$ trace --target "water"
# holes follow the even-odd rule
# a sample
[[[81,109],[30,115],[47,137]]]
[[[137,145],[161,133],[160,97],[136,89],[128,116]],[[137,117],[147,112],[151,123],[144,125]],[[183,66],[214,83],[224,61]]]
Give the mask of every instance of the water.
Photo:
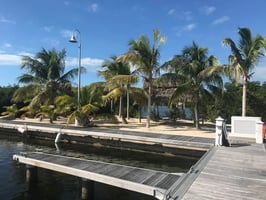
[[[163,118],[164,117],[168,117],[167,114],[169,111],[169,107],[167,106],[158,106],[159,114],[159,116]],[[184,108],[185,119],[192,119],[192,114],[191,109],[186,107],[187,108]],[[142,114],[140,114],[144,117],[147,116],[147,108],[145,107],[143,107],[142,112]],[[151,110],[153,111],[155,109],[152,105]],[[180,111],[181,111],[181,107],[178,107]]]
[[[80,193],[81,183],[79,178],[43,169],[38,168],[38,182],[29,188],[26,182],[25,169],[25,165],[16,162],[12,160],[12,155],[20,152],[31,151],[41,151],[47,153],[54,153],[82,158],[91,159],[139,167],[143,167],[162,171],[175,172],[185,172],[199,159],[193,157],[185,158],[177,156],[163,156],[154,154],[139,152],[120,150],[108,148],[90,147],[86,146],[82,147],[78,147],[69,145],[61,145],[59,150],[55,148],[54,144],[50,142],[33,140],[27,141],[21,141],[21,139],[7,138],[0,135],[0,199],[4,200],[73,200],[80,199]],[[115,199],[119,200],[125,199],[129,200],[137,199],[149,200],[154,198],[145,195],[136,193],[118,188],[99,183],[95,183],[95,200],[111,200]]]

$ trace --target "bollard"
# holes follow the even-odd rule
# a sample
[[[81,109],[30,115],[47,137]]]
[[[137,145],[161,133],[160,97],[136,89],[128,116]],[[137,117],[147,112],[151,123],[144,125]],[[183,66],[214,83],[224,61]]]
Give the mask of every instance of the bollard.
[[[222,131],[224,120],[223,118],[219,117],[217,118],[216,119],[216,126],[215,141],[215,145],[218,146],[222,146]]]
[[[262,144],[263,142],[263,128],[264,122],[260,121],[256,121],[256,143]]]

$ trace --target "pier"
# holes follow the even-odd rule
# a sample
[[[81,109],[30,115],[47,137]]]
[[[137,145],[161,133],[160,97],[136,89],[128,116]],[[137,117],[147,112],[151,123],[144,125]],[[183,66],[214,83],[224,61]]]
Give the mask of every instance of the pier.
[[[158,171],[115,164],[102,162],[91,160],[87,160],[57,155],[46,154],[46,153],[29,152],[13,156],[13,159],[21,163],[31,166],[31,169],[35,169],[32,167],[38,167],[50,170],[75,176],[82,178],[82,180],[91,183],[94,181],[137,192],[148,195],[152,196],[158,199],[163,199],[167,196],[167,192],[180,178],[181,174],[173,174],[165,172]],[[87,188],[88,184],[82,188],[82,191],[89,191],[94,189]],[[27,172],[27,176],[31,177],[29,170]],[[32,171],[36,174],[36,170]],[[81,196],[87,196],[86,194]]]
[[[161,200],[196,200],[200,199],[227,200],[243,199],[250,200],[262,200],[266,199],[266,195],[265,191],[266,185],[266,153],[264,145],[258,144],[246,144],[241,143],[237,144],[233,144],[232,147],[217,147],[213,146],[186,174],[175,174],[152,170],[94,161],[41,153],[27,153],[19,155],[14,155],[13,159],[21,163],[36,167],[40,167],[51,170],[76,176],[86,179],[90,183],[94,181],[103,183],[152,196]],[[90,189],[82,188],[89,192]]]
[[[265,191],[266,185],[266,152],[263,144],[253,144],[237,143],[232,145],[232,147],[217,147],[214,153],[202,171],[198,175],[196,179],[190,183],[191,186],[184,191],[185,193],[181,200],[196,200],[200,199],[217,200],[233,200],[237,199],[254,200],[266,200],[266,195]]]
[[[15,131],[26,137],[38,138],[43,139],[43,138],[55,140],[59,132],[60,134],[61,141],[66,141],[70,143],[75,142],[87,143],[101,141],[111,141],[110,145],[117,143],[137,144],[139,145],[144,144],[145,148],[149,145],[157,145],[156,148],[159,146],[175,148],[184,149],[207,151],[214,143],[214,138],[210,138],[198,137],[179,135],[167,134],[153,133],[130,131],[126,131],[118,130],[110,128],[109,129],[93,128],[87,128],[70,126],[66,126],[54,124],[32,123],[29,122],[25,123],[17,121],[0,120],[0,128]],[[133,147],[137,149],[137,145]]]

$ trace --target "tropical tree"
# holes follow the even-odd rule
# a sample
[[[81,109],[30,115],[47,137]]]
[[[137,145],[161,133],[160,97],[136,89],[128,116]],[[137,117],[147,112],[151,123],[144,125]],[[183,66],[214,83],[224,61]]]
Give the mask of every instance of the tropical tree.
[[[129,63],[118,60],[116,56],[112,56],[111,60],[107,60],[103,63],[102,67],[105,69],[102,71],[98,71],[98,74],[106,79],[106,88],[109,92],[105,97],[105,99],[107,99],[111,101],[111,102],[118,97],[120,101],[119,106],[119,117],[124,117],[123,114],[123,101],[123,95],[126,90],[127,102],[127,118],[129,118],[129,95],[130,85],[138,82],[138,77],[132,73],[131,72]]]
[[[150,126],[151,103],[152,99],[153,79],[158,69],[159,65],[160,52],[159,49],[161,44],[165,42],[165,37],[160,36],[160,31],[154,28],[153,33],[153,42],[151,45],[149,39],[146,35],[142,35],[136,40],[131,40],[129,43],[129,47],[130,45],[129,51],[120,57],[121,60],[125,61],[130,62],[136,67],[136,71],[141,74],[141,75],[144,80],[144,87],[147,88],[148,105],[147,106],[147,120],[146,127],[149,128]]]
[[[172,95],[170,99],[170,105],[174,103],[185,96],[189,96],[194,106],[194,122],[197,129],[199,129],[199,106],[200,100],[204,97],[208,96],[208,98],[211,98],[214,91],[219,91],[222,87],[223,84],[221,76],[219,75],[219,71],[222,67],[218,65],[218,59],[214,56],[208,56],[208,49],[200,47],[194,42],[191,46],[187,46],[182,50],[182,54],[176,56],[170,61],[165,64],[168,68],[172,68],[172,73],[165,75],[165,78],[169,77],[169,80],[173,82],[170,84],[175,86],[175,90]],[[173,81],[176,79],[176,82]]]
[[[73,112],[73,111],[76,107],[76,98],[72,97],[74,96],[65,95],[61,95],[56,97],[55,102],[55,108],[56,106],[55,112],[60,115],[66,117],[71,113]]]
[[[3,107],[7,110],[3,112],[2,111],[1,115],[5,115],[5,118],[8,119],[15,119],[19,111],[16,105],[17,104],[14,104],[9,106],[5,106]]]
[[[95,82],[91,84],[82,88],[81,91],[82,97],[81,107],[80,112],[76,110],[69,115],[67,123],[71,123],[75,120],[77,120],[78,115],[79,125],[86,126],[92,126],[93,124],[93,118],[98,118],[111,120],[114,122],[118,121],[112,113],[111,114],[107,111],[108,107],[107,105],[106,107],[106,100],[107,102],[105,95],[106,94],[105,87],[106,83],[104,82]],[[64,102],[69,105],[70,108],[71,106],[71,97],[68,102],[62,101],[62,107],[64,103]],[[67,98],[63,98],[63,100],[68,100]]]
[[[55,99],[57,96],[65,94],[72,95],[72,86],[70,80],[76,76],[78,72],[78,69],[73,69],[65,73],[65,59],[66,53],[65,49],[58,52],[54,49],[48,51],[43,49],[34,57],[26,56],[22,56],[22,62],[21,69],[26,70],[26,73],[18,77],[19,84],[23,82],[24,86],[19,88],[14,94],[13,99],[16,102],[29,102],[28,111],[34,114],[41,111],[41,106],[45,106],[54,107],[55,103]],[[84,68],[81,70],[84,71]]]
[[[130,91],[132,95],[133,96],[134,96],[133,102],[133,106],[136,107],[137,107],[137,112],[139,120],[139,123],[141,123],[142,114],[141,116],[142,107],[144,107],[144,105],[147,105],[147,97],[145,92],[142,88],[136,87],[132,87],[131,86]]]
[[[229,55],[229,60],[230,64],[228,70],[229,77],[237,83],[241,80],[243,85],[242,92],[242,116],[246,116],[246,94],[247,86],[248,82],[254,73],[255,66],[259,61],[262,56],[266,56],[264,54],[266,46],[266,40],[260,35],[256,35],[253,39],[250,29],[246,28],[239,28],[238,31],[240,38],[238,45],[230,38],[226,38],[222,40],[222,43],[231,47],[231,53],[233,54]]]

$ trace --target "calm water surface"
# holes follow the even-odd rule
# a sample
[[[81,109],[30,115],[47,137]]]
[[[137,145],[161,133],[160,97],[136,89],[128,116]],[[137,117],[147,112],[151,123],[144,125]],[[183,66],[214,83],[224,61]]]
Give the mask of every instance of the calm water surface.
[[[70,145],[61,145],[58,150],[53,143],[36,141],[22,141],[17,139],[0,136],[0,200],[76,200],[80,199],[80,193],[81,183],[79,178],[43,169],[38,169],[38,182],[29,188],[26,183],[25,170],[25,165],[16,162],[12,160],[12,155],[20,152],[31,151],[39,151],[47,153],[51,153],[64,155],[82,158],[122,164],[127,165],[147,168],[170,172],[185,172],[196,162],[198,158],[190,157],[185,158],[177,156],[164,156],[140,152],[127,151],[108,148],[84,147],[74,147]],[[126,200],[140,199],[147,200],[154,198],[147,196],[110,186],[104,184],[96,183],[95,186],[95,200]]]

